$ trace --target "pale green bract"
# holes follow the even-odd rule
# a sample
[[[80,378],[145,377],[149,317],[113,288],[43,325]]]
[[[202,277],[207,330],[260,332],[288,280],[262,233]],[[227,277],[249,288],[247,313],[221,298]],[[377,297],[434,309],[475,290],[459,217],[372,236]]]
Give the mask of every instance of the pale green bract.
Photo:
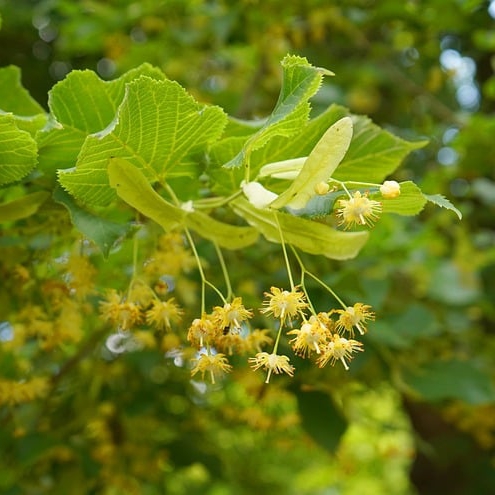
[[[315,186],[321,182],[329,179],[343,158],[349,147],[352,137],[353,127],[351,117],[344,117],[331,126],[320,139],[306,160],[299,174],[286,191],[279,196],[270,206],[276,209],[286,206],[296,209],[304,208],[308,201],[315,193]]]

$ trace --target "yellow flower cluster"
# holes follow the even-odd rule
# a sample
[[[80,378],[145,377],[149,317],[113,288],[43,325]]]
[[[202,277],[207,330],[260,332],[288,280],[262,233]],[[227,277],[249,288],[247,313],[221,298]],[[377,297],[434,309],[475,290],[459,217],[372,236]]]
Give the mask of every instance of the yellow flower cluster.
[[[37,340],[40,349],[44,351],[50,351],[64,344],[71,343],[76,343],[80,341],[83,335],[83,317],[81,313],[80,305],[75,301],[66,296],[59,298],[50,315],[41,305],[28,305],[19,312],[13,325],[13,340],[4,343],[5,348],[18,349],[29,340]]]
[[[240,297],[236,297],[231,302],[227,302],[222,306],[216,306],[210,314],[204,313],[201,318],[194,319],[188,330],[187,339],[191,346],[199,350],[199,356],[193,360],[192,376],[200,372],[203,378],[207,373],[212,383],[220,376],[231,371],[232,367],[228,361],[227,355],[240,354],[251,352],[261,352],[263,345],[270,344],[273,340],[268,334],[268,330],[255,329],[249,332],[247,322],[253,316],[253,312],[245,308]]]
[[[33,401],[34,400],[46,396],[49,390],[49,379],[38,376],[24,381],[17,381],[0,379],[0,405],[7,405],[11,406]]]
[[[140,299],[138,295],[134,301],[127,300],[115,290],[109,290],[104,300],[100,302],[100,314],[103,319],[116,326],[118,330],[127,331],[145,322],[150,326],[157,330],[171,330],[172,324],[178,323],[181,319],[183,312],[179,305],[176,303],[174,297],[164,301],[157,298],[150,301],[146,298]]]
[[[367,330],[366,323],[374,318],[374,313],[370,311],[371,307],[361,303],[357,303],[353,306],[311,315],[308,320],[304,312],[309,306],[305,299],[304,293],[296,287],[289,291],[272,287],[269,293],[264,293],[267,297],[262,312],[272,316],[280,321],[280,329],[287,324],[292,327],[293,318],[300,317],[302,321],[300,327],[288,331],[287,335],[294,336],[289,342],[295,354],[305,358],[317,355],[316,363],[319,367],[323,367],[329,362],[332,366],[339,360],[347,371],[349,362],[353,358],[353,354],[362,350],[362,343],[353,339],[355,327],[362,336]],[[248,359],[255,370],[262,368],[267,371],[266,383],[268,383],[272,373],[279,374],[283,372],[293,377],[294,368],[290,363],[288,356],[277,354],[277,343],[272,353],[258,352],[255,357]],[[345,336],[347,332],[349,339]]]

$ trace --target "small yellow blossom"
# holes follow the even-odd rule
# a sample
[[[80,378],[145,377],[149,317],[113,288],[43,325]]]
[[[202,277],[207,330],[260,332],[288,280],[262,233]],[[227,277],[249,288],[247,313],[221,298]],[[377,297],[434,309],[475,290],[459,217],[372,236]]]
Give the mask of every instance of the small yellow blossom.
[[[333,365],[340,360],[347,371],[349,368],[347,362],[353,358],[352,354],[353,352],[362,351],[362,343],[351,339],[346,339],[337,334],[334,334],[323,350],[323,353],[316,362],[320,368],[324,367],[329,362]]]
[[[216,325],[211,316],[204,313],[201,318],[194,319],[188,331],[187,340],[194,346],[200,348],[206,345],[212,345],[217,337],[222,334],[222,329]]]
[[[130,302],[121,301],[121,298],[115,290],[108,291],[108,293],[105,301],[100,302],[100,315],[106,320],[117,325],[122,330],[129,330],[136,324],[140,323],[142,319],[142,315],[139,306],[134,303]]]
[[[361,335],[365,334],[367,332],[366,321],[375,319],[375,312],[370,311],[371,307],[370,305],[366,305],[362,303],[355,303],[354,306],[348,307],[344,310],[333,310],[340,315],[336,323],[337,331],[345,330],[349,332],[352,338],[354,334],[353,328],[356,327]]]
[[[223,307],[219,306],[214,307],[213,317],[218,324],[222,329],[227,330],[232,333],[239,333],[241,328],[241,323],[252,317],[253,315],[252,311],[247,309],[243,306],[241,297],[237,297],[230,303],[225,303]]]
[[[311,316],[309,320],[301,325],[301,329],[295,329],[287,333],[290,335],[296,335],[296,337],[289,341],[295,353],[303,357],[310,356],[312,352],[321,353],[321,348],[326,342],[329,335],[329,331],[316,316]]]
[[[391,181],[384,181],[384,182],[380,187],[380,192],[383,198],[387,199],[391,199],[395,198],[399,196],[401,192],[399,183],[393,180],[389,180]]]
[[[324,195],[328,193],[330,188],[329,184],[327,182],[323,182],[323,181],[315,185],[314,189],[316,194],[319,195]]]
[[[378,218],[382,210],[382,206],[380,202],[369,199],[367,194],[362,195],[360,191],[355,191],[352,198],[339,200],[339,207],[337,210],[337,217],[338,215],[340,225],[344,225],[346,229],[350,228],[354,225],[368,225],[370,228]]]
[[[219,351],[227,354],[230,356],[234,354],[242,354],[246,349],[246,341],[239,334],[231,333],[226,333],[225,335],[221,335],[216,338],[215,343],[215,348]]]
[[[155,295],[152,288],[146,283],[142,281],[138,280],[138,281],[133,282],[129,293],[129,300],[133,302],[142,308],[146,308],[150,306],[156,296]]]
[[[153,326],[159,330],[171,330],[171,323],[178,323],[181,319],[183,312],[181,308],[176,304],[174,298],[171,298],[166,301],[155,300],[152,302],[152,306],[146,313],[146,320],[149,325]]]
[[[38,376],[26,381],[16,381],[0,379],[0,405],[16,405],[32,401],[36,399],[46,396],[50,387],[48,378]]]
[[[268,371],[267,377],[264,383],[269,383],[270,378],[272,373],[279,374],[283,372],[287,373],[288,375],[292,377],[294,373],[294,367],[289,362],[289,358],[284,355],[279,355],[275,353],[260,352],[248,360],[252,365],[253,370],[257,370],[263,368]]]
[[[87,257],[76,254],[71,254],[67,262],[66,272],[67,282],[69,287],[74,293],[79,300],[83,299],[94,292],[94,287],[97,270]]]
[[[259,352],[262,352],[262,346],[272,344],[274,339],[267,334],[271,331],[267,329],[259,330],[261,329],[255,329],[248,335],[246,339],[246,343],[248,350]]]
[[[158,243],[158,247],[149,260],[145,264],[144,269],[144,273],[151,276],[161,276],[165,274],[173,276],[177,276],[182,272],[187,272],[197,264],[196,260],[189,249],[187,249],[184,243],[184,239],[182,235],[178,233],[168,233],[160,237]]]
[[[198,358],[193,360],[197,362],[190,375],[193,376],[198,372],[202,372],[202,378],[204,381],[204,376],[208,371],[212,383],[215,384],[215,378],[231,371],[232,368],[224,354],[220,353],[214,355],[203,353],[202,352]]]
[[[268,299],[263,302],[266,307],[261,310],[262,313],[267,314],[271,314],[276,318],[280,319],[281,326],[283,326],[287,320],[290,321],[304,310],[309,305],[304,301],[305,297],[303,292],[297,289],[296,287],[290,291],[280,289],[275,287],[271,287],[270,293],[264,292]]]

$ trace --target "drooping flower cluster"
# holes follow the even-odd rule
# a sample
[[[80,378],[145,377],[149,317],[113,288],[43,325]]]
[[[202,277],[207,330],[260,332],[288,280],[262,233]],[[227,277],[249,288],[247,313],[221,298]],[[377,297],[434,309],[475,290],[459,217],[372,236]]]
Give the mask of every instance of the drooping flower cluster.
[[[316,364],[320,367],[340,361],[347,371],[349,367],[349,362],[353,359],[354,354],[363,350],[363,344],[353,338],[355,328],[362,336],[367,330],[367,322],[375,318],[370,306],[362,303],[357,303],[344,309],[333,309],[328,312],[321,312],[307,317],[305,312],[310,306],[306,301],[305,293],[296,287],[289,291],[272,287],[269,293],[264,293],[267,297],[261,312],[280,320],[280,330],[285,326],[292,327],[295,319],[300,317],[301,321],[300,327],[288,330],[286,335],[293,336],[289,342],[295,354],[304,358],[316,356]],[[290,364],[288,355],[277,354],[277,342],[272,353],[258,352],[255,357],[249,359],[253,369],[257,370],[261,368],[267,371],[266,383],[268,383],[272,373],[278,374],[284,372],[290,376],[294,375],[294,367]]]
[[[253,312],[245,308],[240,297],[236,297],[231,302],[227,302],[222,306],[216,306],[211,313],[205,313],[199,318],[194,319],[189,328],[187,338],[192,347],[197,348],[199,355],[193,360],[194,366],[191,372],[193,376],[200,371],[203,376],[208,373],[212,384],[220,376],[231,371],[232,367],[228,362],[228,356],[257,351],[261,352],[262,347],[274,341],[268,334],[268,330],[249,330],[248,320],[252,318]]]

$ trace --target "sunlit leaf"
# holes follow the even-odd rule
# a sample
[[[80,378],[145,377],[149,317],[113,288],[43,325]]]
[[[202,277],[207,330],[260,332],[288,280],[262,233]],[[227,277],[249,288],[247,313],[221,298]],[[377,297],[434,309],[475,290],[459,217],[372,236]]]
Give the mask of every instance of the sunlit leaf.
[[[118,116],[109,127],[102,132],[88,136],[78,157],[76,169],[60,172],[59,179],[63,187],[83,202],[96,205],[106,205],[115,197],[115,193],[108,183],[106,168],[110,157],[120,157],[124,158],[140,169],[150,181],[164,180],[173,177],[198,175],[198,155],[221,135],[227,117],[219,107],[203,105],[196,102],[178,83],[170,81],[159,81],[143,76],[127,85],[126,95],[118,111]]]
[[[383,209],[383,213],[394,213],[407,216],[410,215],[416,215],[422,210],[427,202],[425,196],[421,191],[417,185],[410,181],[400,183],[400,194],[397,198],[387,199],[377,196],[376,199],[382,202]]]
[[[91,70],[73,71],[63,80],[57,83],[50,91],[48,103],[52,116],[52,121],[48,127],[37,135],[37,139],[40,150],[39,164],[44,171],[54,171],[61,168],[71,168],[76,162],[77,156],[84,141],[88,135],[105,129],[113,120],[116,116],[117,110],[124,97],[126,84],[143,75],[159,80],[166,79],[162,72],[148,64],[144,64],[125,73],[121,77],[111,81],[103,81]]]
[[[226,164],[226,168],[240,167],[249,157],[253,151],[263,147],[273,138],[277,136],[291,136],[297,133],[306,123],[310,111],[309,98],[314,95],[319,88],[324,74],[332,74],[326,70],[312,66],[305,58],[289,55],[282,60],[283,74],[283,82],[278,101],[272,113],[266,120],[263,126],[248,139],[242,151]]]

